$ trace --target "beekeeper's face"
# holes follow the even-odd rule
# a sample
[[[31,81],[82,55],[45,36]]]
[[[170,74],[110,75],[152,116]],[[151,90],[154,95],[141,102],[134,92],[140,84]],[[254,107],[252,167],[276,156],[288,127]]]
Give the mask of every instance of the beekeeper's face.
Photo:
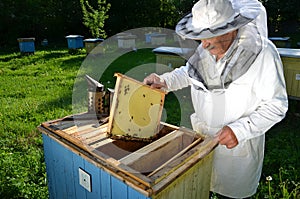
[[[237,30],[230,32],[223,35],[207,39],[201,39],[202,47],[210,52],[210,54],[217,56],[217,60],[223,57],[226,52],[229,48],[230,46],[233,42],[236,37],[237,33]]]

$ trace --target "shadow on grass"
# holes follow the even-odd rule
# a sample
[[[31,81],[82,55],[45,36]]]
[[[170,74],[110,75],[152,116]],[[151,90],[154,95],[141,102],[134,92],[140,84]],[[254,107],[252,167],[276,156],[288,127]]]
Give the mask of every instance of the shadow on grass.
[[[45,102],[37,107],[37,113],[43,114],[47,113],[44,119],[44,121],[40,121],[40,123],[44,122],[49,120],[58,119],[67,115],[61,115],[63,114],[67,114],[69,115],[72,111],[72,91],[67,90],[64,94],[62,94],[56,98],[52,100]]]
[[[63,61],[61,67],[62,65],[63,69],[79,69],[84,59],[84,57],[80,56],[72,56],[74,57],[70,57],[70,58]]]

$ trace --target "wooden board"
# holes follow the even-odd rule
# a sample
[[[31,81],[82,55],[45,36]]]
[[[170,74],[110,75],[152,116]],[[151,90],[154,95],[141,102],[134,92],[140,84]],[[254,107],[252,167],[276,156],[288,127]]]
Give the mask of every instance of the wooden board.
[[[121,137],[132,137],[136,138],[147,139],[152,137],[156,135],[159,131],[160,123],[163,107],[164,102],[165,92],[158,89],[153,89],[149,87],[149,86],[123,75],[116,73],[117,79],[112,105],[110,113],[108,128],[108,134],[116,138]]]

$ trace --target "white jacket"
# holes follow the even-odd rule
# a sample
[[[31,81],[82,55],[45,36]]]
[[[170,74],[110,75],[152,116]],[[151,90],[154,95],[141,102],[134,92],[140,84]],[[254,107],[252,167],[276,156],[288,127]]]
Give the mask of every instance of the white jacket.
[[[288,103],[281,59],[274,45],[266,39],[264,47],[254,62],[246,73],[231,83],[227,89],[221,90],[197,90],[191,85],[196,84],[204,87],[201,82],[198,82],[190,78],[187,73],[188,66],[183,66],[169,73],[166,73],[160,76],[165,80],[169,90],[176,90],[184,87],[191,86],[191,96],[195,112],[191,116],[191,122],[194,130],[208,134],[215,135],[223,126],[227,125],[234,131],[239,143],[234,149],[228,149],[224,146],[220,145],[215,149],[211,183],[211,191],[230,197],[249,197],[255,193],[259,182],[263,163],[264,154],[265,132],[269,130],[272,126],[283,119],[288,107]]]

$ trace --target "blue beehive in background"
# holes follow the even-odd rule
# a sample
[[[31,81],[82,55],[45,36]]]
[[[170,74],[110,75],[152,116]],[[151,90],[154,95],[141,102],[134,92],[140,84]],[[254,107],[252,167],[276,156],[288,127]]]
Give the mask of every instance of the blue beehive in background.
[[[84,47],[83,40],[84,37],[80,35],[70,35],[66,36],[66,37],[68,44],[68,48],[71,49],[77,49],[82,48]]]
[[[17,39],[19,43],[20,52],[23,53],[34,53],[35,51],[35,46],[34,41],[35,43],[35,38],[19,38]]]

